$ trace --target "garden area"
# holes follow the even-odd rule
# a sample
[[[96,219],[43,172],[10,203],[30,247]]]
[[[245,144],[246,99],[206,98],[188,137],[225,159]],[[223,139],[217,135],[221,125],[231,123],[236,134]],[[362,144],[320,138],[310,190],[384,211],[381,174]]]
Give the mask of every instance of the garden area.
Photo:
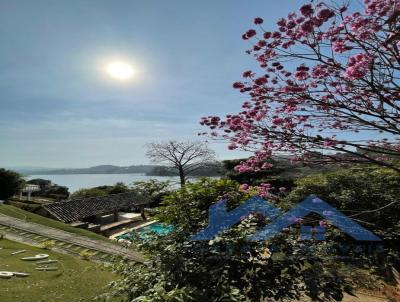
[[[24,302],[41,301],[69,301],[73,302],[84,301],[90,301],[94,297],[103,293],[110,282],[117,279],[116,275],[103,265],[80,259],[75,257],[54,252],[4,239],[0,239],[0,260],[1,258],[0,270],[5,271],[22,272],[30,275],[22,278],[14,276],[9,279],[0,278],[0,295],[2,301]],[[49,259],[58,260],[47,267],[57,267],[57,271],[40,271],[35,269],[40,266],[33,261],[24,261],[20,258],[44,253],[49,255]],[[11,254],[25,249],[25,252],[13,255]]]
[[[53,202],[72,197],[80,209],[84,199],[107,197],[107,205],[112,204],[119,194],[134,193],[150,201],[139,205],[141,217],[146,223],[141,232],[134,228],[117,236],[120,251],[138,252],[136,262],[121,258],[109,259],[107,266],[57,253],[49,248],[46,252],[59,261],[59,269],[49,272],[38,272],[33,264],[23,262],[11,252],[23,249],[30,255],[43,253],[43,249],[0,239],[0,270],[26,271],[30,276],[22,278],[0,279],[0,300],[11,301],[91,301],[158,302],[212,302],[345,301],[349,302],[400,301],[400,2],[396,0],[365,0],[360,1],[311,1],[301,5],[290,0],[291,9],[271,23],[270,17],[254,16],[252,24],[240,37],[247,46],[246,53],[254,61],[231,86],[244,99],[233,113],[212,103],[195,128],[200,139],[191,141],[170,139],[164,142],[146,142],[146,157],[157,166],[159,174],[174,174],[178,179],[174,185],[167,181],[150,180],[80,189],[70,195],[67,187],[55,186],[45,180],[35,179]],[[110,244],[110,239],[26,211],[39,212],[43,205],[14,202],[19,208],[5,204],[0,206],[0,213],[96,240],[96,244]],[[18,173],[0,168],[0,197],[10,204],[25,183]],[[134,75],[130,64],[111,63],[112,77],[126,80]],[[218,149],[220,141],[236,156],[233,160],[218,160],[210,144]],[[130,127],[130,122],[110,122],[123,132]],[[175,138],[169,125],[157,128],[164,138],[167,128]],[[118,207],[107,213],[118,221]],[[203,175],[212,170],[210,177],[192,177]],[[97,219],[101,211],[90,216]],[[233,59],[223,63],[231,66]],[[183,119],[180,112],[175,121]]]

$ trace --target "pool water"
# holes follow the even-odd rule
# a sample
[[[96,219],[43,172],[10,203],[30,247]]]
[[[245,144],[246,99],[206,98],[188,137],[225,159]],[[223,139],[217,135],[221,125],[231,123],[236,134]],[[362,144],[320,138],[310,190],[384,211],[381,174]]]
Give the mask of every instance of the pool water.
[[[161,223],[154,223],[141,228],[135,230],[144,233],[153,232],[160,235],[168,234],[172,232],[172,226],[168,226]]]
[[[139,234],[140,239],[146,239],[148,238],[147,234],[151,233],[155,233],[158,235],[166,235],[172,232],[174,227],[157,222],[137,229],[127,233],[121,235],[116,238],[119,239],[128,239],[128,241],[131,236],[132,238],[132,233],[134,233]]]

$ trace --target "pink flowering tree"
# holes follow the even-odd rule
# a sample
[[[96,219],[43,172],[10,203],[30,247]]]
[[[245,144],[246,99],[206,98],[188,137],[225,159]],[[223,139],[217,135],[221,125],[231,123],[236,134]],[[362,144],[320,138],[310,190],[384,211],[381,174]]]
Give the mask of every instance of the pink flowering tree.
[[[276,29],[272,31],[263,28],[263,21],[260,17],[253,20],[257,28],[248,30],[242,37],[253,45],[247,52],[259,62],[261,73],[249,70],[243,73],[243,80],[234,83],[233,87],[248,97],[241,112],[221,118],[216,116],[202,117],[201,124],[211,128],[211,135],[230,141],[229,149],[241,149],[252,151],[254,155],[236,167],[239,172],[257,171],[270,168],[269,158],[274,154],[285,154],[291,156],[292,161],[308,164],[355,163],[370,163],[389,167],[400,172],[400,168],[390,160],[400,155],[400,0],[365,0],[363,10],[352,13],[347,5],[341,6],[334,3],[313,3],[302,6],[299,11],[290,13],[287,17],[278,20]]]

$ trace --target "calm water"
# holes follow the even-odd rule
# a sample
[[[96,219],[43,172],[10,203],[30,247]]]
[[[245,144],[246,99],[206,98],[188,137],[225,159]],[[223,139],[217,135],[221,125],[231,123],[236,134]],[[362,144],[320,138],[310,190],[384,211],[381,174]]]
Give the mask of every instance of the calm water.
[[[158,222],[150,224],[144,227],[139,228],[133,231],[128,232],[119,236],[117,236],[117,239],[125,239],[130,240],[130,238],[139,232],[139,237],[142,239],[148,239],[149,237],[148,233],[154,232],[158,235],[166,235],[172,232],[174,228],[170,225],[166,225]]]
[[[26,178],[27,180],[37,178],[45,179],[50,180],[54,183],[59,185],[68,187],[70,192],[70,193],[74,192],[79,189],[83,188],[87,188],[99,186],[104,185],[112,185],[118,182],[123,182],[129,185],[136,181],[144,181],[152,179],[156,179],[162,181],[170,180],[172,185],[178,185],[179,181],[179,177],[147,176],[143,174],[73,174],[69,175],[31,175]]]

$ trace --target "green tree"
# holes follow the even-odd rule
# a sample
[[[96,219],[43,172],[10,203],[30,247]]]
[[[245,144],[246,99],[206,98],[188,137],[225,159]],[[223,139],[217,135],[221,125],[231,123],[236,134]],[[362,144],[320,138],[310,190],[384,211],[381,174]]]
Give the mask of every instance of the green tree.
[[[122,182],[118,182],[108,190],[108,194],[115,194],[126,193],[130,191],[129,187],[124,183]]]
[[[201,178],[197,182],[188,184],[187,186],[173,192],[164,198],[164,201],[159,209],[160,214],[156,217],[160,220],[168,224],[181,227],[184,232],[190,233],[198,229],[200,225],[204,226],[207,222],[209,206],[219,200],[224,198],[230,200],[230,207],[236,207],[242,199],[247,195],[239,191],[239,183],[228,179],[219,179]]]
[[[296,181],[296,186],[285,199],[282,206],[290,206],[301,201],[310,194],[314,194],[327,202],[354,220],[380,237],[383,241],[383,245],[385,248],[385,254],[380,255],[379,273],[387,277],[391,275],[391,271],[387,267],[393,266],[399,269],[400,265],[399,257],[400,253],[400,174],[390,169],[385,168],[367,167],[360,168],[354,167],[351,169],[345,169],[330,173],[309,176]]]
[[[69,191],[67,187],[65,186],[61,186],[53,183],[49,180],[41,179],[32,179],[26,182],[29,184],[32,184],[39,185],[41,190],[36,192],[33,192],[32,196],[37,196],[55,198],[56,200],[60,200],[67,199],[69,196]]]
[[[158,206],[161,202],[164,197],[171,193],[172,188],[170,181],[159,181],[155,179],[151,179],[147,181],[138,181],[133,183],[131,189],[137,193],[142,195],[147,196],[151,199],[151,206]]]
[[[104,185],[106,186],[100,186],[91,188],[81,189],[78,190],[71,194],[70,199],[78,198],[101,197],[103,197],[111,194],[115,194],[126,193],[130,191],[130,189],[127,185],[122,182],[119,182],[114,185],[110,186]]]
[[[24,181],[20,174],[16,172],[10,170],[2,169],[1,167],[0,172],[0,199],[4,199],[4,200],[9,198],[16,194],[18,194],[23,187],[24,183]]]
[[[316,195],[380,236],[384,238],[396,238],[400,239],[400,227],[399,223],[400,219],[400,175],[393,170],[382,168],[364,168],[359,168],[345,169],[330,173],[320,174],[310,176],[297,180],[295,184],[296,186],[285,199],[286,203],[293,204],[298,203],[311,194]]]

